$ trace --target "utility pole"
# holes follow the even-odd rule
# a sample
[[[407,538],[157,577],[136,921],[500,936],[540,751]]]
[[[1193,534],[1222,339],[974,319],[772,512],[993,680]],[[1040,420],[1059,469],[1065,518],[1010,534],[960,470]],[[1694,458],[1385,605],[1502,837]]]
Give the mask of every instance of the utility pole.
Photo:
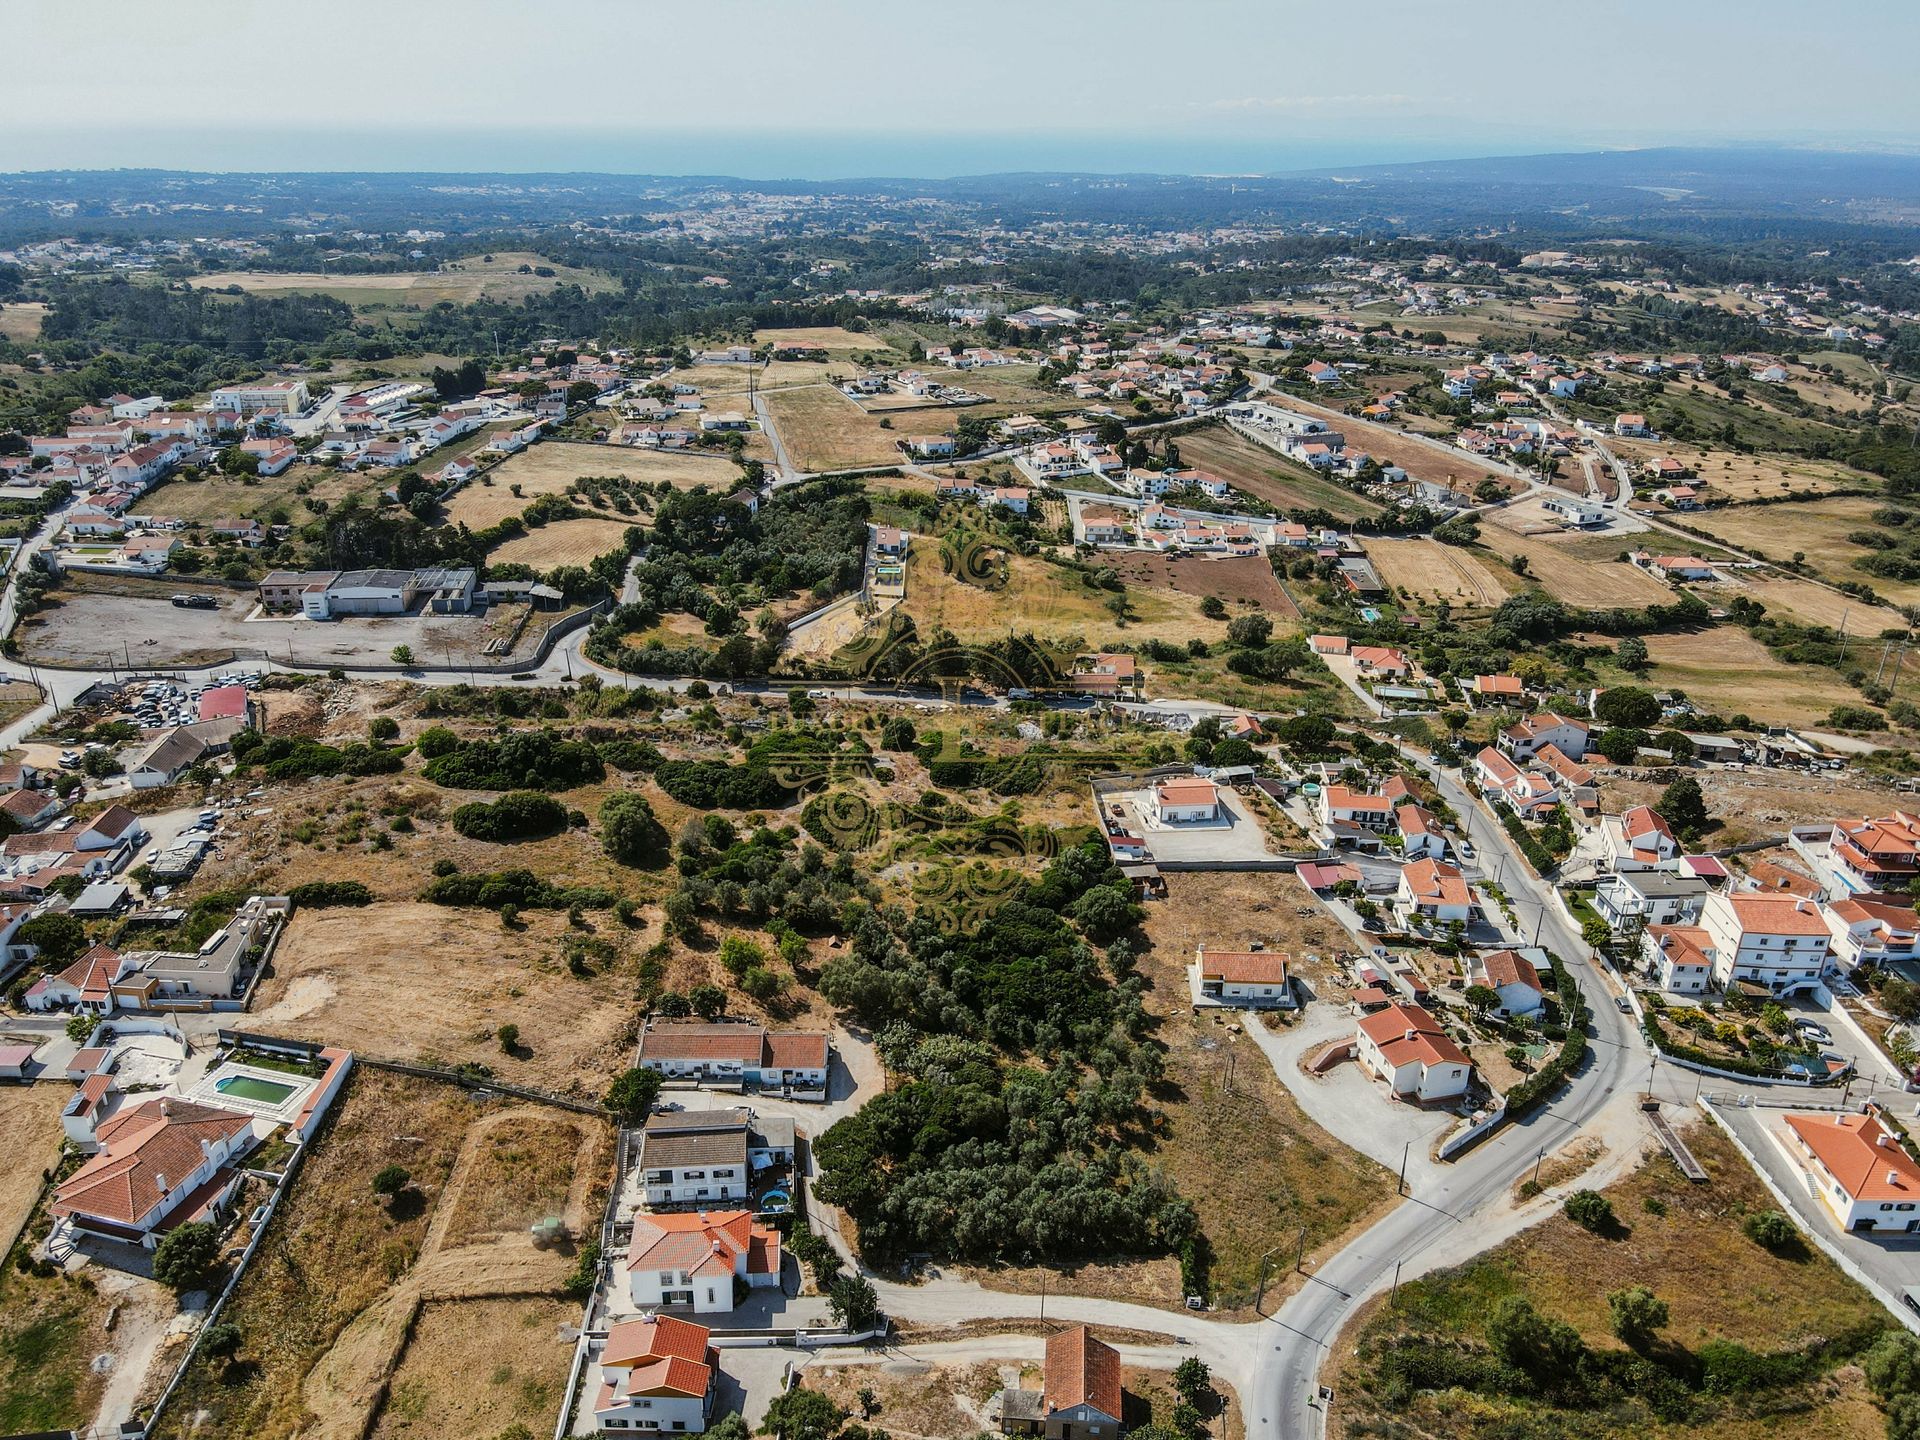
[[[1410,1150],[1411,1141],[1409,1139],[1403,1147],[1403,1156],[1399,1172],[1397,1194],[1402,1195],[1406,1194],[1405,1176]]]
[[[1531,1184],[1538,1185],[1538,1176],[1544,1160],[1544,1149],[1542,1148],[1537,1153],[1535,1169],[1531,1178]]]
[[[1393,1281],[1390,1293],[1390,1308],[1397,1308],[1397,1290],[1403,1261],[1396,1261]]]
[[[1295,1271],[1301,1271],[1304,1267],[1304,1252],[1308,1231],[1307,1227],[1303,1225],[1299,1233],[1296,1256]]]

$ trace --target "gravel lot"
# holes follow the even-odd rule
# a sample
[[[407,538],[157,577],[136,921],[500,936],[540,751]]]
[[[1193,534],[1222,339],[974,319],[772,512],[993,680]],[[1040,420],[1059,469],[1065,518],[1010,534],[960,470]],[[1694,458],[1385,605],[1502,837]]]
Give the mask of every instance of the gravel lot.
[[[282,617],[248,621],[256,605],[252,594],[224,594],[219,610],[178,609],[163,596],[70,588],[54,603],[21,623],[22,644],[30,659],[60,664],[105,666],[110,657],[116,664],[152,667],[220,661],[232,650],[266,652],[274,659],[346,664],[385,663],[396,645],[407,644],[421,662],[442,663],[484,660],[480,650],[493,636],[507,634],[518,617],[517,607],[502,607],[493,615],[440,616],[423,613],[320,621]],[[517,654],[530,653],[546,618],[536,616],[515,648]]]

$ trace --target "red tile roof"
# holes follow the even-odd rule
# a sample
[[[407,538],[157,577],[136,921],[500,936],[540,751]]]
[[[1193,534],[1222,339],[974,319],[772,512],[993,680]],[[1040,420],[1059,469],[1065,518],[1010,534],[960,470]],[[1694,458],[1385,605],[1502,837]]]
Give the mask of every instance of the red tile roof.
[[[250,1128],[250,1117],[170,1097],[148,1101],[121,1111],[95,1131],[104,1149],[57,1188],[52,1210],[55,1215],[82,1215],[135,1226],[203,1162],[202,1143],[220,1145]],[[160,1188],[164,1178],[170,1189]]]
[[[1210,951],[1201,946],[1196,960],[1202,979],[1217,979],[1226,983],[1281,985],[1287,981],[1287,958],[1283,953],[1266,951]]]
[[[1470,1058],[1443,1030],[1431,1014],[1418,1005],[1398,1003],[1360,1020],[1359,1029],[1380,1049],[1388,1064],[1396,1068],[1412,1060],[1427,1066],[1438,1064],[1471,1064]]]
[[[1121,1364],[1117,1351],[1092,1336],[1088,1327],[1082,1325],[1049,1337],[1046,1344],[1043,1391],[1048,1414],[1087,1405],[1118,1422],[1122,1414]]]
[[[1486,955],[1482,962],[1488,985],[1496,989],[1516,983],[1537,992],[1544,992],[1536,970],[1529,960],[1509,948]]]
[[[1785,1119],[1792,1132],[1855,1201],[1920,1201],[1920,1162],[1914,1161],[1887,1127],[1876,1116],[1836,1114],[1831,1116],[1789,1115]]]

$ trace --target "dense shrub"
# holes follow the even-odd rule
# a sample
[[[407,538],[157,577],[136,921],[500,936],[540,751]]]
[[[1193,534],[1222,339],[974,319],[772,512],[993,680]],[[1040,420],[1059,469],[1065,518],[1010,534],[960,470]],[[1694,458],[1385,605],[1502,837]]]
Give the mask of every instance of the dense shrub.
[[[732,765],[716,761],[664,761],[654,770],[654,780],[667,795],[681,803],[700,810],[724,809],[747,810],[783,807],[791,801],[792,793],[769,769],[751,765]]]
[[[296,909],[310,909],[349,906],[357,907],[369,905],[374,897],[366,885],[358,881],[314,881],[292,887],[288,892],[288,898]]]
[[[517,789],[563,791],[602,780],[606,770],[594,746],[583,741],[560,739],[548,730],[511,733],[496,740],[481,739],[462,742],[428,762],[423,773],[431,781],[452,788],[507,791]]]
[[[466,838],[501,843],[553,834],[567,828],[567,808],[548,795],[535,791],[510,791],[493,802],[471,802],[452,811],[451,822],[455,831]]]
[[[546,882],[525,868],[496,872],[459,872],[435,878],[422,893],[422,899],[430,903],[460,906],[477,906],[495,911],[508,904],[521,909],[568,909],[575,905],[603,910],[612,906],[618,897],[606,887],[579,886],[563,887]]]

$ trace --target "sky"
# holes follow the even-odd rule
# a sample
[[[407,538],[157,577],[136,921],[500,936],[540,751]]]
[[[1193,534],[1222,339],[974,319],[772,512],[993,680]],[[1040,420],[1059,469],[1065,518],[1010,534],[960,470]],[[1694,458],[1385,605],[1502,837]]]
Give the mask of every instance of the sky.
[[[0,90],[0,170],[67,169],[570,171],[819,179],[1050,170],[1260,173],[1381,162],[1672,144],[1780,144],[1908,148],[1920,144],[1920,93],[1908,74],[1920,40],[1920,5],[1911,0],[1836,0],[1811,13],[1803,0],[1087,0],[335,0],[302,6],[255,0],[6,0],[8,80]]]

